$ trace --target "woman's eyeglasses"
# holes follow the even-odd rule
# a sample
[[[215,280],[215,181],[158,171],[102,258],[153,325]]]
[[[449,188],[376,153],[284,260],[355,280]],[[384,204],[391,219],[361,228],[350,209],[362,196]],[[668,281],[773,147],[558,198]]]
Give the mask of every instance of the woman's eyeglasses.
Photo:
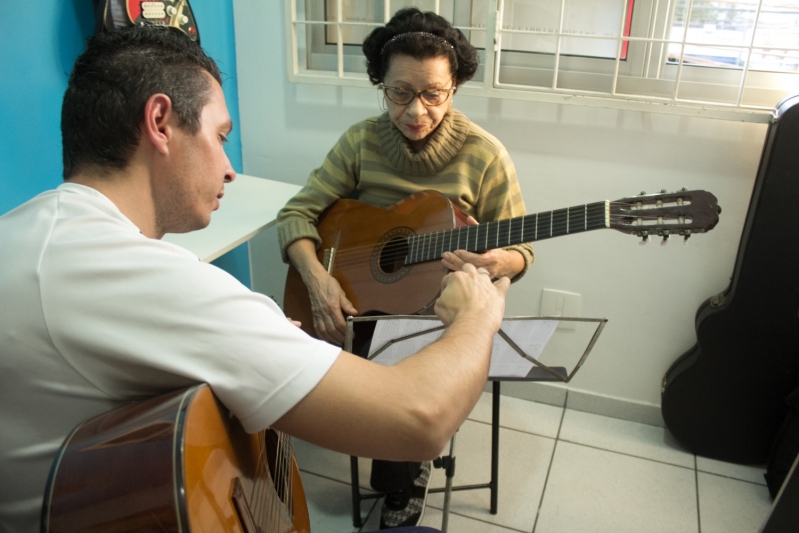
[[[419,97],[423,104],[427,106],[437,106],[446,102],[449,97],[456,89],[455,87],[448,89],[429,89],[422,91],[414,91],[407,89],[396,87],[391,87],[380,84],[378,89],[381,89],[388,100],[398,105],[407,105],[411,103],[415,97]]]

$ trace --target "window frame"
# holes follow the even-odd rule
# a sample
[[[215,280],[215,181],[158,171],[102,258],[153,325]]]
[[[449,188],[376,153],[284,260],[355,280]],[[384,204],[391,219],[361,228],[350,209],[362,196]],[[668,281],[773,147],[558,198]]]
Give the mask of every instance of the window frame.
[[[486,28],[458,26],[465,33],[473,31],[485,32],[485,43],[494,43],[493,54],[478,48],[481,61],[475,79],[459,87],[459,94],[644,111],[761,123],[769,122],[775,104],[792,93],[779,87],[782,80],[795,78],[799,86],[799,74],[749,70],[748,62],[743,68],[708,67],[684,64],[684,53],[688,32],[684,32],[679,64],[668,63],[668,44],[667,33],[677,0],[625,0],[620,29],[621,37],[595,36],[590,38],[614,40],[618,43],[616,57],[612,59],[561,54],[557,46],[554,54],[509,51],[501,48],[504,35],[544,33],[560,42],[571,37],[560,28],[554,33],[504,29],[499,25],[505,0],[486,0]],[[344,22],[342,12],[342,1],[338,2],[334,21],[324,21],[325,0],[285,0],[287,72],[289,82],[358,87],[373,87],[366,76],[360,46],[344,44],[340,28],[347,26],[376,27],[386,22]],[[774,101],[773,105],[751,105],[744,102],[745,93],[762,101]],[[435,11],[440,13],[443,2],[447,10],[455,8],[454,0],[435,0]],[[553,80],[550,86],[525,84],[524,80],[544,79],[548,76]],[[326,44],[327,30],[335,27],[336,44]],[[317,10],[305,17],[306,4]],[[384,12],[389,14],[390,0],[385,0]],[[725,95],[726,101],[714,100],[715,95]],[[561,87],[557,82],[566,80],[568,87]],[[624,36],[625,24],[631,33]],[[634,94],[649,90],[652,94]],[[746,46],[729,46],[742,50]],[[691,0],[686,20],[690,17]],[[623,60],[623,47],[627,53]]]

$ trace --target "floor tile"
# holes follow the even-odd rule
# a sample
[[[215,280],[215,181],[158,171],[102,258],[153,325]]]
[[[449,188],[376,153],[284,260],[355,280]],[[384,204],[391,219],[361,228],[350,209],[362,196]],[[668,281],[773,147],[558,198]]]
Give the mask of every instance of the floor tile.
[[[704,457],[697,456],[697,471],[710,473],[763,485],[766,484],[764,476],[766,469],[766,465],[741,465],[732,463],[728,463]]]
[[[500,427],[514,429],[551,438],[556,438],[563,413],[563,408],[501,395],[500,402]],[[490,424],[492,420],[492,402],[493,394],[489,392],[484,392],[470,415],[469,419]]]
[[[351,493],[348,484],[335,481],[303,471],[301,475],[308,505],[312,533],[343,533],[357,531],[353,526],[351,512]],[[366,516],[374,505],[376,500],[368,500],[361,503],[362,516]]]
[[[698,526],[695,474],[694,470],[565,442],[558,441],[534,533],[568,533],[581,532],[604,533],[697,533]]]
[[[380,528],[380,518],[383,498],[377,499],[368,516],[363,513],[363,524],[360,530],[362,532],[369,532],[378,531]]]
[[[448,533],[516,533],[516,530],[507,528],[464,516],[450,513],[447,528]],[[440,510],[428,507],[425,512],[421,525],[438,529],[442,529],[442,521],[443,515]]]
[[[452,492],[450,511],[487,522],[526,531],[531,531],[542,492],[555,440],[512,430],[500,429],[499,487],[498,514],[490,515],[490,490],[484,489]],[[457,434],[455,445],[456,468],[454,485],[484,484],[490,482],[491,444],[490,425],[467,420]],[[428,506],[442,510],[444,499],[443,492],[429,495]],[[442,470],[434,468],[431,487],[444,487],[446,479]]]
[[[665,428],[658,427],[574,410],[566,409],[559,437],[560,440],[667,463],[688,468],[694,468],[694,455],[680,448]]]
[[[699,510],[702,533],[752,533],[758,531],[763,524],[767,517],[772,505],[767,488],[761,485],[705,473],[699,471],[698,476],[699,502]]]

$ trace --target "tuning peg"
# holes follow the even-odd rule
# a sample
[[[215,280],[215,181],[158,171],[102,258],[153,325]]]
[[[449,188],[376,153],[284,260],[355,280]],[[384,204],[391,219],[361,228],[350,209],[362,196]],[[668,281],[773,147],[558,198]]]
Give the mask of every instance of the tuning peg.
[[[685,187],[683,187],[679,190],[682,192],[686,192],[688,189]]]
[[[641,191],[640,194],[641,196],[645,196],[646,194],[646,192],[645,191]]]
[[[661,193],[664,194],[668,193],[667,192],[667,190],[665,189],[661,189]]]
[[[665,234],[662,238],[661,245],[666,245],[668,242],[670,236],[669,234]]]
[[[648,232],[644,231],[643,231],[638,234],[638,236],[642,239],[640,243],[638,244],[642,245],[646,245],[649,241],[649,237]]]
[[[686,230],[680,232],[680,233],[683,237],[684,241],[684,244],[687,243],[687,242],[691,235],[691,231],[690,229],[686,229]]]

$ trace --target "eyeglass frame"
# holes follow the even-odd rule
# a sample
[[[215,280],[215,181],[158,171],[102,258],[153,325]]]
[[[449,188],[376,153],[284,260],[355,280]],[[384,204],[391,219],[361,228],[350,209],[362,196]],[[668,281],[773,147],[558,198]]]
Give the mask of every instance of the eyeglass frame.
[[[430,88],[420,91],[414,91],[410,89],[401,87],[387,86],[382,83],[380,83],[377,88],[382,91],[386,99],[396,105],[406,106],[411,104],[417,97],[425,107],[437,107],[446,103],[450,99],[452,94],[457,90],[456,85],[448,89],[430,89]],[[404,104],[396,102],[389,97],[386,91],[389,89],[407,91],[413,93],[411,100]],[[429,104],[423,99],[421,95],[426,92],[431,92],[433,91],[446,92],[448,97],[438,104]]]

